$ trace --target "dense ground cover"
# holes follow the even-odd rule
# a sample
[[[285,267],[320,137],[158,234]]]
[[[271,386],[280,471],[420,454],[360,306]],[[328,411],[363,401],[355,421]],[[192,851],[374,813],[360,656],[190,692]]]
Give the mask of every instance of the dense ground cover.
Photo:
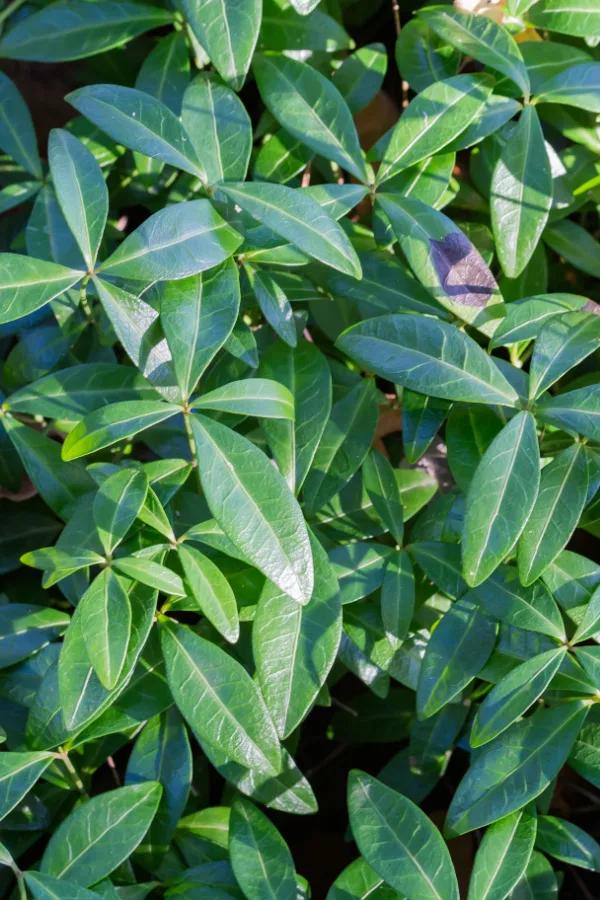
[[[0,348],[2,352],[0,445],[0,882],[5,893],[44,900],[141,900],[149,894],[189,900],[284,900],[309,896],[340,900],[493,900],[597,896],[600,759],[600,577],[595,540],[600,531],[600,263],[599,0],[547,0],[420,8],[360,0],[195,0],[147,4],[121,0],[14,1],[0,13]]]

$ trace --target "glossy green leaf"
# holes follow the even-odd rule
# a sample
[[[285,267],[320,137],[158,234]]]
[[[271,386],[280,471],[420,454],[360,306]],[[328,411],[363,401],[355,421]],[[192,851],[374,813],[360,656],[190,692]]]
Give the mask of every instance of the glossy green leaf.
[[[144,222],[138,229],[128,236],[118,248],[101,266],[101,272],[139,280],[172,280],[185,278],[216,266],[232,255],[242,241],[241,236],[223,220],[207,200],[195,200],[162,209]]]
[[[365,597],[377,590],[382,584],[385,574],[386,562],[394,553],[393,548],[385,545],[357,541],[352,543],[339,545],[329,552],[329,559],[338,582],[343,604],[352,603]]]
[[[114,567],[125,576],[169,595],[181,596],[185,594],[185,589],[181,578],[174,572],[165,566],[152,560],[141,557],[120,557],[114,560]]]
[[[408,551],[420,567],[436,586],[453,599],[457,599],[467,592],[467,585],[462,576],[460,547],[453,543],[438,541],[419,541],[408,545]]]
[[[416,276],[441,305],[464,321],[474,325],[486,334],[494,331],[503,308],[498,286],[488,266],[477,249],[462,230],[448,217],[417,199],[390,194],[377,194],[377,201],[390,221],[393,230]]]
[[[514,278],[520,275],[530,260],[545,227],[552,202],[552,175],[541,126],[535,108],[529,105],[522,112],[517,126],[503,149],[493,174],[491,189],[491,213],[497,253],[503,269],[508,277]]]
[[[537,823],[535,817],[521,810],[499,820],[487,828],[476,855],[469,885],[468,900],[504,900],[524,874],[530,859],[536,837]]]
[[[53,835],[43,855],[41,866],[42,873],[70,881],[85,887],[94,884],[116,869],[133,851],[140,843],[149,827],[157,810],[162,791],[160,784],[151,781],[143,784],[118,788],[95,797],[76,808],[67,816]]]
[[[367,454],[374,438],[378,414],[375,384],[372,379],[363,379],[344,397],[333,405],[330,416],[322,435],[304,485],[303,495],[308,511],[316,512],[344,486],[361,465]]]
[[[6,33],[0,42],[0,55],[5,58],[45,62],[61,62],[81,59],[117,47],[145,31],[168,24],[172,19],[172,14],[156,7],[133,2],[106,0],[100,6],[80,0],[59,0],[22,20]]]
[[[108,192],[101,169],[93,155],[76,137],[62,129],[54,129],[49,136],[48,155],[53,184],[64,216],[81,250],[88,268],[93,269],[104,230],[108,213]]]
[[[387,69],[387,57],[384,45],[379,43],[373,43],[360,48],[346,58],[335,72],[334,83],[344,98],[353,115],[367,106],[381,88]]]
[[[234,800],[231,811],[229,834],[229,850],[232,867],[237,880],[248,900],[269,900],[274,897],[291,898],[296,896],[296,884],[294,862],[288,847],[280,833],[267,817],[253,804],[239,795]]]
[[[235,596],[226,578],[212,561],[195,548],[181,543],[178,547],[178,554],[182,564],[186,581],[199,608],[219,632],[231,643],[235,643],[239,636],[239,617]]]
[[[169,684],[178,707],[190,725],[210,747],[243,766],[249,766],[263,773],[274,774],[279,770],[281,758],[278,738],[258,688],[242,666],[216,645],[196,635],[186,626],[162,620],[161,637]]]
[[[562,393],[555,397],[543,398],[536,408],[536,414],[544,421],[563,429],[576,432],[595,441],[600,440],[600,387],[595,384],[584,388]]]
[[[568,371],[600,347],[600,318],[590,313],[582,312],[569,312],[551,319],[544,327],[537,338],[530,366],[529,387],[529,397],[534,400],[540,396]]]
[[[530,708],[545,691],[559,668],[566,653],[565,647],[559,647],[536,656],[516,667],[487,694],[475,717],[470,737],[471,746],[478,747],[489,742],[507,728]]]
[[[63,446],[62,454],[64,460],[71,460],[88,454],[131,436],[180,412],[180,408],[172,404],[153,401],[140,401],[117,403],[94,411],[84,418],[69,434]]]
[[[270,111],[286,131],[293,135],[317,153],[337,163],[360,181],[367,182],[368,175],[350,110],[342,96],[331,82],[308,64],[278,54],[257,54],[253,61],[253,69],[262,98]]]
[[[124,666],[131,632],[131,622],[132,616],[130,602],[123,585],[111,570],[106,568],[96,577],[81,599],[80,604],[81,629],[88,657],[102,685],[109,691],[117,685]]]
[[[158,41],[151,52],[146,58],[138,73],[135,84],[136,89],[155,97],[163,103],[176,115],[180,115],[184,91],[189,84],[190,74],[190,65],[183,31],[174,31]]]
[[[439,152],[465,129],[482,109],[492,89],[492,84],[488,77],[483,75],[460,75],[434,84],[424,89],[408,106],[392,133],[377,174],[377,184],[382,184],[404,169]]]
[[[99,894],[74,883],[56,878],[36,871],[23,872],[23,879],[31,895],[37,900],[73,900],[97,900]]]
[[[42,169],[37,146],[37,142],[33,124],[29,110],[22,96],[14,84],[3,72],[0,78],[0,148],[38,179],[42,179]]]
[[[449,834],[462,834],[498,820],[521,808],[544,791],[563,765],[582,725],[589,708],[585,702],[571,701],[552,708],[540,710],[533,715],[514,724],[479,753],[459,785],[450,806],[446,821],[446,828]]]
[[[232,413],[263,418],[270,418],[294,420],[294,400],[288,389],[275,381],[261,378],[253,378],[234,382],[203,395],[193,402],[193,408],[207,410],[219,410]]]
[[[292,394],[295,414],[293,422],[280,419],[264,419],[262,426],[281,473],[285,478],[291,490],[298,493],[308,472],[324,430],[331,410],[331,375],[325,358],[312,343],[302,340],[293,349],[282,342],[273,343],[262,355],[259,374],[280,383]]]
[[[470,337],[444,322],[410,315],[389,315],[366,321],[346,330],[337,341],[337,346],[363,367],[382,377],[417,391],[446,399],[514,406],[518,396],[490,358]]]
[[[32,752],[18,752],[2,753],[0,757],[0,820],[8,815],[11,811],[35,784],[53,760],[52,754]]]
[[[563,819],[552,816],[539,816],[536,847],[547,854],[567,863],[596,872],[600,871],[600,844],[578,826]]]
[[[368,900],[400,900],[401,895],[385,884],[384,879],[376,873],[362,857],[358,857],[342,871],[328,891],[326,900]]]
[[[491,574],[516,545],[536,502],[540,481],[539,451],[534,417],[528,412],[521,412],[510,421],[491,443],[476,470],[467,495],[464,530],[464,538],[462,543],[464,576],[470,587],[480,584]]]
[[[81,88],[67,95],[67,101],[83,115],[116,141],[132,149],[190,173],[203,180],[206,176],[191,139],[176,115],[161,101],[150,95],[132,88],[106,84],[99,84]]]
[[[413,900],[458,900],[458,884],[450,856],[441,836],[431,821],[413,802],[365,773],[355,770],[350,773],[348,787],[348,804],[352,831],[360,851],[368,863],[392,887]]]
[[[536,27],[574,36],[587,37],[600,33],[600,8],[595,0],[584,0],[584,2],[564,2],[564,0],[541,0],[528,11],[527,18],[530,23]]]
[[[260,688],[278,733],[282,739],[290,735],[310,710],[335,660],[341,634],[341,602],[337,580],[326,554],[315,538],[311,534],[311,545],[315,567],[315,586],[309,603],[303,607],[268,582],[261,593],[253,626],[253,651]]]
[[[445,42],[452,45],[467,57],[471,57],[504,74],[516,84],[524,95],[528,98],[530,89],[529,77],[518,45],[507,30],[491,17],[467,14],[457,9],[433,8],[422,10],[418,13],[433,31]]]
[[[57,371],[37,380],[15,392],[5,404],[5,408],[50,418],[60,418],[73,421],[100,407],[117,402],[150,399],[158,400],[158,395],[147,381],[134,368],[121,365],[101,363],[87,363]]]
[[[388,640],[394,646],[399,645],[408,634],[415,608],[415,582],[413,570],[409,555],[404,550],[398,550],[388,559],[381,589],[381,610],[382,620]]]
[[[307,530],[298,505],[282,477],[262,452],[242,436],[219,424],[201,416],[192,416],[192,428],[197,447],[200,475],[203,489],[211,511],[226,534],[251,562],[282,590],[299,602],[306,603],[311,597],[313,586],[313,569]]]
[[[148,479],[144,472],[136,469],[124,469],[112,475],[104,481],[94,499],[93,514],[99,536],[108,557],[122,540],[137,517],[145,501],[148,488]]]
[[[496,625],[466,596],[455,603],[445,615],[431,636],[422,663],[417,690],[417,711],[422,718],[429,718],[457,695],[481,670],[492,652],[496,638]]]
[[[197,39],[207,53],[218,72],[235,90],[240,90],[247,74],[258,37],[261,19],[262,5],[259,0],[249,0],[242,7],[234,0],[184,0],[183,6],[186,17]]]
[[[580,297],[576,295],[556,293],[527,298],[510,303],[506,306],[506,315],[500,322],[493,336],[491,343],[491,347],[506,345],[537,337],[543,326],[548,320],[569,310],[578,310],[583,308],[587,302],[585,297]]]
[[[395,478],[394,471],[388,460],[378,450],[373,450],[366,458],[363,464],[363,483],[377,514],[388,532],[392,535],[397,544],[402,544],[404,529],[402,501],[398,484]]]
[[[254,267],[246,263],[244,267],[244,271],[257,302],[264,317],[279,337],[291,347],[295,347],[297,342],[296,324],[290,303],[284,291],[275,279],[264,269]]]
[[[64,633],[70,620],[67,614],[56,609],[41,607],[33,604],[11,603],[3,606],[0,622],[0,669],[7,668],[34,654],[50,642]],[[29,558],[32,554],[27,554],[23,559]]]
[[[521,629],[542,633],[563,642],[566,637],[563,621],[558,606],[547,588],[539,582],[524,588],[519,580],[517,570],[508,566],[500,566],[487,580],[473,589],[473,595],[488,615]]]
[[[518,545],[519,578],[524,585],[531,585],[565,547],[577,524],[586,501],[588,486],[588,466],[584,445],[574,444],[561,452],[542,471],[538,496]]]
[[[361,275],[360,263],[350,242],[339,225],[318,203],[305,194],[299,194],[286,186],[262,183],[224,184],[221,189],[223,193],[256,219],[309,255],[338,270],[357,278]]]
[[[10,253],[0,253],[0,324],[13,321],[27,315],[43,306],[79,281],[85,273],[50,262]]]
[[[600,629],[600,589],[596,589],[592,595],[585,609],[583,616],[571,641],[573,643],[580,643],[593,637]]]
[[[412,464],[416,463],[427,450],[445,419],[448,413],[450,406],[447,401],[405,389],[403,393],[403,447],[407,461]]]
[[[176,707],[172,707],[149,721],[137,739],[127,764],[125,783],[131,785],[156,781],[162,785],[162,793],[156,814],[142,842],[137,849],[136,857],[151,869],[155,869],[167,851],[177,824],[185,808],[192,778],[192,753],[186,728]]]
[[[181,116],[182,123],[201,160],[208,184],[212,186],[227,180],[234,181],[242,180],[246,177],[252,146],[252,128],[250,119],[243,105],[233,92],[211,73],[200,73],[185,91]]]

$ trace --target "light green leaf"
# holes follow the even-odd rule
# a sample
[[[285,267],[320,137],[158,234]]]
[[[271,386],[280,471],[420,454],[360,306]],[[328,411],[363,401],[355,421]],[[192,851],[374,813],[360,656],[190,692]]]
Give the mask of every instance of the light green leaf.
[[[536,836],[537,823],[536,818],[523,810],[519,810],[491,825],[486,831],[476,854],[469,886],[468,900],[504,900],[524,874],[530,859]]]
[[[401,171],[437,153],[464,131],[485,105],[493,85],[488,75],[459,75],[433,84],[426,88],[411,101],[392,133],[377,174],[377,184],[380,185]]]
[[[173,366],[183,398],[188,398],[211,361],[230,334],[235,324],[239,308],[240,292],[237,268],[231,259],[205,272],[182,280],[165,282],[161,287],[160,302],[160,319],[173,360]],[[228,302],[224,305],[222,297],[228,297]]]
[[[235,414],[265,418],[272,418],[294,420],[294,398],[286,387],[272,380],[261,378],[251,378],[233,382],[202,395],[192,403],[194,409],[211,410],[219,410]]]
[[[185,588],[181,579],[177,574],[165,566],[150,559],[142,557],[120,557],[114,560],[114,567],[130,579],[140,582],[161,592],[171,595],[181,596],[185,595]]]
[[[161,638],[170,687],[178,707],[194,731],[213,749],[239,764],[273,776],[280,769],[281,755],[278,738],[258,688],[243,667],[215,644],[195,634],[189,628],[162,618],[161,623]]]
[[[413,900],[458,900],[458,885],[450,855],[439,832],[427,816],[410,800],[365,773],[355,770],[349,774],[348,791],[348,806],[352,831],[360,851],[371,867],[392,887]]]
[[[287,186],[263,183],[222,184],[221,191],[253,217],[309,255],[338,270],[357,278],[361,277],[360,263],[349,240],[339,225],[318,203],[305,194],[300,194]]]
[[[565,656],[566,648],[559,647],[531,658],[515,668],[494,686],[477,711],[470,736],[471,747],[478,747],[492,740],[526,712],[538,699],[547,688],[560,666]]]
[[[80,604],[81,629],[88,657],[101,683],[107,690],[111,690],[117,685],[125,664],[128,645],[130,640],[132,615],[129,599],[123,586],[115,574],[107,567],[94,580],[81,599]]]
[[[530,517],[519,541],[518,554],[519,578],[524,585],[531,585],[564,548],[576,527],[586,502],[588,487],[588,465],[584,444],[574,444],[561,452],[542,471],[538,496]]]
[[[136,401],[118,403],[96,410],[85,417],[69,434],[63,445],[62,452],[63,460],[72,460],[108,446],[118,441],[134,435],[145,429],[165,420],[180,412],[180,407],[158,401]]]
[[[229,850],[231,863],[236,879],[248,900],[272,900],[272,898],[294,898],[297,894],[297,890],[293,858],[286,843],[274,825],[261,811],[245,798],[237,796],[232,805],[229,832]]]
[[[347,329],[337,341],[337,346],[365,368],[384,378],[417,391],[446,399],[515,406],[519,397],[487,354],[469,337],[455,327],[444,322],[413,315],[388,315],[369,320]]]
[[[28,752],[16,752],[12,751],[0,753],[0,820],[5,818],[35,784],[53,760],[53,755],[48,753]]]
[[[148,782],[134,786],[123,787],[99,795],[77,807],[66,817],[52,836],[44,853],[41,864],[42,873],[61,879],[72,881],[84,887],[94,884],[109,874],[125,861],[142,840],[156,812],[162,791],[161,785],[156,782]]]
[[[472,587],[486,580],[516,545],[536,502],[540,481],[540,468],[539,451],[534,416],[525,411],[515,416],[492,441],[476,470],[467,495],[462,546],[463,556],[463,571],[466,582]]]
[[[541,794],[555,777],[566,760],[589,709],[587,701],[570,701],[551,708],[540,710],[533,715],[514,724],[479,753],[459,785],[450,806],[445,827],[450,835],[462,834],[498,820],[521,808]]]
[[[111,555],[122,540],[137,517],[145,501],[148,488],[148,478],[142,470],[132,469],[124,469],[112,475],[103,482],[94,498],[93,511],[94,519],[99,536],[107,556]]]
[[[302,339],[294,349],[282,342],[273,343],[262,355],[259,374],[280,383],[290,391],[293,397],[295,417],[294,422],[278,419],[265,419],[261,424],[281,473],[294,493],[299,492],[312,462],[331,410],[331,374],[325,358],[313,343]]]
[[[159,40],[144,61],[138,73],[135,84],[136,89],[154,97],[163,103],[178,117],[181,112],[183,95],[190,78],[190,63],[186,45],[185,35],[183,31],[175,31]]]
[[[551,168],[539,119],[535,107],[528,105],[523,109],[516,127],[503,148],[493,174],[490,190],[491,200],[491,218],[498,258],[506,275],[510,278],[518,277],[529,262],[545,227],[552,203],[553,185]]]
[[[466,687],[484,666],[492,652],[496,638],[496,626],[467,596],[453,604],[433,632],[427,646],[421,667],[417,690],[417,710],[420,718],[429,718],[449,702]]]
[[[208,185],[212,186],[225,181],[241,181],[246,177],[252,146],[252,124],[244,106],[235,94],[213,74],[205,72],[197,75],[184,94],[181,120],[201,160]]]
[[[184,0],[183,7],[185,15],[195,36],[224,80],[228,82],[235,91],[240,90],[246,77],[255,48],[261,23],[262,3],[258,0],[246,0],[242,6],[235,0]]]
[[[195,151],[194,145],[177,116],[161,101],[150,95],[136,89],[115,85],[102,84],[83,87],[67,95],[65,99],[83,115],[116,141],[138,152],[157,159],[193,175],[201,180],[205,180],[204,168]]]
[[[556,293],[541,295],[514,301],[506,305],[506,314],[499,324],[490,343],[491,348],[510,344],[537,337],[543,326],[548,320],[569,310],[581,310],[587,302],[587,298],[571,294]]]
[[[239,617],[235,595],[227,579],[212,561],[195,548],[182,544],[178,544],[178,555],[182,564],[186,581],[199,608],[219,632],[231,643],[235,643],[239,637]]]
[[[55,263],[11,253],[0,253],[0,324],[13,321],[27,315],[43,306],[79,281],[85,273],[81,271],[64,267]]]
[[[108,192],[101,169],[91,151],[73,135],[62,129],[53,129],[50,134],[48,148],[48,158],[55,191],[64,216],[80,248],[89,270],[93,269],[105,228],[109,206]]]
[[[335,660],[341,634],[341,601],[337,580],[326,554],[316,539],[310,534],[315,571],[315,586],[309,603],[303,607],[267,582],[260,597],[253,626],[253,654],[261,691],[280,738],[284,739],[294,731],[310,710]]]
[[[283,478],[271,464],[265,454],[244,437],[220,424],[202,416],[192,415],[191,422],[197,448],[200,477],[209,508],[226,535],[242,552],[246,558],[269,578],[283,591],[301,603],[309,602],[313,588],[313,569],[308,534],[300,509]]]
[[[529,98],[530,84],[526,67],[518,45],[507,30],[491,17],[467,14],[454,8],[438,8],[419,10],[419,15],[436,34],[445,42],[453,46],[466,56],[477,60],[504,74],[516,84],[524,96]]]
[[[398,550],[387,560],[381,591],[381,615],[387,638],[393,646],[398,647],[408,634],[415,607],[415,580],[411,561],[409,555],[403,550]]]
[[[600,4],[595,0],[566,0],[541,0],[528,10],[527,19],[534,27],[554,31],[563,34],[587,38],[600,34]]]
[[[368,174],[350,110],[341,94],[331,82],[310,65],[278,54],[256,54],[253,61],[253,69],[261,96],[267,107],[283,128],[317,153],[337,163],[362,182],[368,181]]]
[[[234,253],[242,241],[241,237],[231,226],[226,223],[207,200],[193,200],[164,208],[155,213],[125,239],[114,253],[102,265],[98,271],[125,278],[137,279],[143,281],[182,279],[218,265]]]
[[[583,615],[575,633],[571,639],[571,643],[580,643],[591,638],[600,631],[600,588],[597,588],[592,595],[586,607]]]

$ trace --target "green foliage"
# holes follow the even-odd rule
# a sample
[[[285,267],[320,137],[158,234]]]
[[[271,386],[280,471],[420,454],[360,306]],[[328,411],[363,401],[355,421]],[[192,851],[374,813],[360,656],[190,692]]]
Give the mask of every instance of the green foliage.
[[[574,770],[580,793],[596,804],[600,781],[600,578],[595,541],[600,535],[600,137],[600,0],[510,0],[464,12],[462,6],[338,0],[13,1],[0,14],[0,151],[0,512],[0,890],[21,900],[197,900],[363,900],[458,900],[521,900],[582,895],[580,880],[600,871],[600,845],[568,797]],[[66,104],[55,122],[29,109],[20,89],[27,62],[56,82]],[[300,863],[298,834],[310,848]]]

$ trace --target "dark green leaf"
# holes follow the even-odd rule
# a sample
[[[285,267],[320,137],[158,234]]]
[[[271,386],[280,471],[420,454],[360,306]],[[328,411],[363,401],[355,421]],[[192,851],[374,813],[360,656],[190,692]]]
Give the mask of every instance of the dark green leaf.
[[[43,306],[79,281],[85,273],[50,262],[10,253],[0,253],[0,325],[23,317]]]
[[[112,475],[104,481],[94,499],[93,514],[97,530],[107,556],[111,556],[115,549],[122,540],[137,517],[145,501],[148,488],[148,479],[144,472],[136,469],[124,469]]]
[[[180,412],[180,408],[172,404],[154,401],[136,401],[118,403],[96,410],[85,417],[69,434],[63,446],[62,454],[64,460],[72,460],[91,453],[131,436]]]
[[[233,801],[229,831],[229,849],[231,864],[237,880],[248,900],[270,900],[270,898],[291,898],[296,896],[296,883],[293,859],[287,845],[279,832],[266,816],[245,798],[239,796]]]
[[[241,89],[250,65],[257,40],[261,21],[262,5],[260,0],[248,0],[242,7],[234,0],[184,0],[183,6],[186,17],[196,38],[209,55],[210,59],[221,76],[236,90]]]
[[[0,148],[39,180],[43,175],[37,147],[37,142],[33,124],[28,108],[20,93],[14,84],[3,72],[0,76]]]
[[[520,810],[496,822],[486,830],[476,855],[469,887],[468,900],[504,900],[523,876],[529,862],[535,841],[537,824],[535,817],[524,811]]]
[[[13,752],[5,752],[0,755],[0,819],[4,819],[35,784],[53,760],[53,754],[33,752]]]

